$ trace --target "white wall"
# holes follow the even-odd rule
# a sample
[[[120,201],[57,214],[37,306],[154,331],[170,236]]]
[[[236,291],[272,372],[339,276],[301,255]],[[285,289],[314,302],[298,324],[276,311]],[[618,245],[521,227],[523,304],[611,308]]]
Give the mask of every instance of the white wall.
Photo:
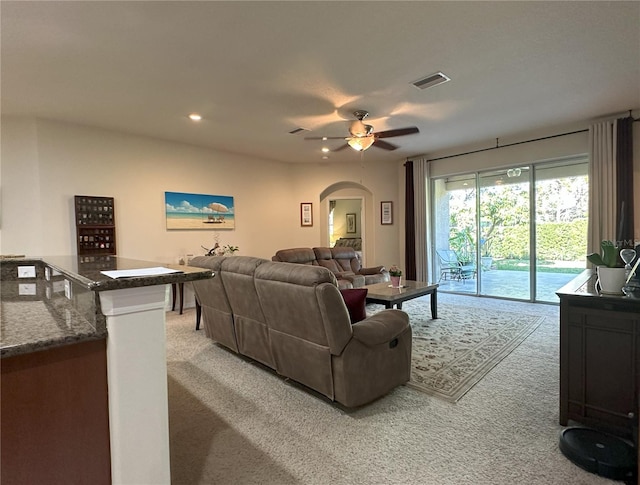
[[[589,150],[588,143],[588,133],[584,131],[575,134],[495,149],[430,162],[430,170],[433,177],[504,167],[572,156],[580,154],[587,154]],[[577,131],[588,128],[586,125],[579,127],[561,127],[553,128],[545,132],[537,132],[525,133],[513,139],[500,139],[500,144],[505,145],[562,133]],[[455,154],[473,151],[495,146],[495,140],[488,140],[484,143],[465,147],[445,152],[430,153],[427,159],[435,159]]]
[[[0,207],[0,254],[32,254],[35,247],[40,248],[39,244],[42,239],[42,230],[40,192],[40,182],[36,139],[36,123],[32,120],[18,120],[14,123],[2,124],[0,154],[0,188],[1,192]],[[10,231],[1,228],[15,228]],[[19,234],[20,242],[15,241]]]
[[[394,168],[379,171],[374,167],[364,173],[360,163],[347,165],[320,163],[290,164],[250,158],[172,142],[82,126],[43,120],[2,118],[2,134],[0,254],[19,253],[34,256],[61,254],[76,254],[73,195],[111,196],[115,198],[118,256],[162,262],[176,262],[184,253],[203,254],[201,246],[212,247],[214,233],[220,233],[221,244],[239,245],[239,254],[269,258],[280,248],[324,245],[320,230],[327,222],[320,220],[320,194],[328,187],[341,182],[358,179],[373,193],[381,193],[388,200],[397,198]],[[236,208],[236,230],[167,230],[165,226],[164,191],[227,195],[233,196]],[[395,232],[374,233],[374,245],[384,248],[385,253],[397,252],[397,227]],[[300,202],[313,202],[314,226],[300,227]],[[370,226],[380,215],[369,210]],[[382,239],[389,237],[396,240],[386,244]]]
[[[380,225],[380,201],[394,201],[394,211],[399,202],[399,187],[397,165],[393,163],[377,163],[366,161],[366,151],[362,162],[339,164],[296,164],[293,169],[300,184],[307,182],[313,185],[308,191],[321,195],[328,186],[336,188],[331,194],[338,198],[362,197],[364,201],[363,208],[364,220],[362,225],[364,257],[364,266],[390,265],[395,261],[400,261],[400,243],[404,236],[404,225],[394,217],[394,225]],[[327,245],[329,240],[327,227],[322,225],[320,235],[321,245]],[[322,208],[322,215],[326,218],[328,201],[332,195],[326,194]],[[318,211],[314,202],[314,220],[317,220]],[[355,187],[363,187],[368,190],[359,190]],[[336,181],[348,182],[342,185]]]

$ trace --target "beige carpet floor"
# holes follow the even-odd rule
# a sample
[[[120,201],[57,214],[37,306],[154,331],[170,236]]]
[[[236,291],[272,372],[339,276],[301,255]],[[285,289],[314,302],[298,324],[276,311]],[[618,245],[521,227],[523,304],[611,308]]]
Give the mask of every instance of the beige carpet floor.
[[[439,297],[441,312],[449,305],[544,316],[543,321],[526,339],[491,370],[456,403],[450,403],[407,386],[400,386],[386,396],[360,409],[346,410],[214,344],[206,338],[203,331],[195,332],[194,311],[189,309],[182,317],[170,311],[167,315],[167,346],[172,484],[439,484],[600,484],[613,482],[582,470],[566,459],[558,449],[558,435],[562,428],[558,424],[558,307],[443,294]]]

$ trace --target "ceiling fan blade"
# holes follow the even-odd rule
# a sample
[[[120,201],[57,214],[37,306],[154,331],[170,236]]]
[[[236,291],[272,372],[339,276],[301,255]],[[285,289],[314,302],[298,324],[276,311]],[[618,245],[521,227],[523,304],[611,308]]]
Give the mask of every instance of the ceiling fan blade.
[[[346,149],[344,148],[348,148],[350,146],[347,144],[345,144],[337,148],[332,150],[334,152],[340,151]]]
[[[341,139],[345,139],[345,137],[343,136],[341,137],[306,137],[303,139],[308,140],[324,140]]]
[[[377,139],[373,142],[373,146],[387,150],[394,150],[398,148],[399,147],[388,142]]]
[[[419,133],[419,129],[416,127],[408,127],[406,128],[389,130],[373,133],[378,138],[387,138],[392,137],[403,136],[411,134]]]

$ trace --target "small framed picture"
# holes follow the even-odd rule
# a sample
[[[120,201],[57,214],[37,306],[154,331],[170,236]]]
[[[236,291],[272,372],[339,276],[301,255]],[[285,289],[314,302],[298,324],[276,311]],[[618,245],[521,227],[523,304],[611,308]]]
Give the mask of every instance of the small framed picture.
[[[301,226],[313,226],[313,218],[312,203],[309,202],[300,204],[301,208],[300,207],[301,217]]]
[[[356,214],[354,213],[347,213],[346,216],[346,232],[349,233],[356,233]]]
[[[393,225],[393,201],[381,201],[381,225]]]

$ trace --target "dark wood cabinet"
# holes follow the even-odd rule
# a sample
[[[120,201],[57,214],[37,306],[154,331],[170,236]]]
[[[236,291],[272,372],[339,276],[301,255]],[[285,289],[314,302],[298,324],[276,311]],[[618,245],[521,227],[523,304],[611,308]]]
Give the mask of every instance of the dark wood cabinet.
[[[1,369],[1,383],[0,418],[2,431],[0,453],[0,482],[10,484],[111,484],[111,468],[106,348],[105,339],[79,343],[3,358]]]
[[[116,255],[116,237],[114,197],[84,196],[76,195],[75,201],[77,256],[89,256]]]
[[[560,298],[560,424],[566,426],[570,420],[625,436],[631,436],[637,424],[638,394],[640,390],[640,299],[627,296],[610,296],[600,295],[595,288],[595,276],[588,270],[576,278],[557,293]]]

